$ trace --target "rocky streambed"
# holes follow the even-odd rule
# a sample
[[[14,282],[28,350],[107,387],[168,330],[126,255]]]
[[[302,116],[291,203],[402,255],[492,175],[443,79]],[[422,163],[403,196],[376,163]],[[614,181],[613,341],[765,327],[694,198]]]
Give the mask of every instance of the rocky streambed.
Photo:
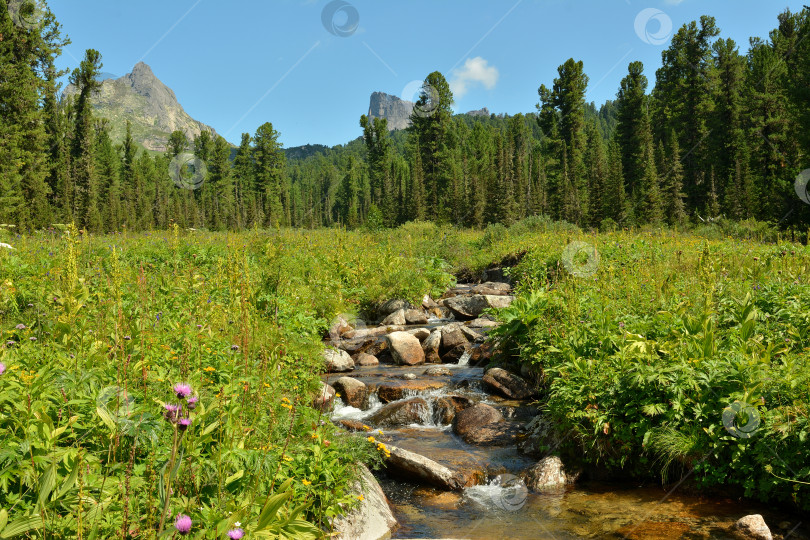
[[[384,470],[364,476],[365,506],[336,525],[341,538],[479,538],[483,539],[588,538],[668,539],[673,538],[810,538],[800,519],[782,510],[745,501],[694,496],[656,486],[595,482],[566,467],[554,451],[560,441],[533,402],[539,390],[530,373],[516,374],[499,368],[485,369],[492,352],[485,335],[498,324],[484,310],[508,306],[513,299],[507,282],[458,285],[436,301],[426,296],[418,307],[396,299],[381,306],[379,323],[372,325],[346,317],[338,319],[330,330],[324,357],[328,372],[323,378],[322,393],[314,405],[328,412],[336,424],[384,443],[389,452]]]

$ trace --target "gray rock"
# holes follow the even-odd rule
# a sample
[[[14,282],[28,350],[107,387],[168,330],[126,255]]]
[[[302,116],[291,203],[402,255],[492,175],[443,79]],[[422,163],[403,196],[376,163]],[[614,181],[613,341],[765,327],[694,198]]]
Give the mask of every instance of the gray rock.
[[[470,328],[487,329],[494,328],[500,325],[497,322],[489,319],[482,318],[478,318],[471,321],[467,324]]]
[[[455,416],[453,423],[453,431],[463,438],[481,427],[495,422],[499,422],[503,420],[501,413],[491,406],[481,403],[479,403],[460,412]]]
[[[579,474],[570,475],[566,473],[562,462],[558,456],[549,456],[543,459],[526,471],[525,476],[525,482],[527,487],[532,491],[538,493],[553,491],[563,489],[566,485],[574,482]]]
[[[528,399],[535,393],[524,379],[501,368],[492,368],[487,371],[482,379],[482,383],[489,389],[505,397],[513,399]]]
[[[381,326],[401,326],[406,324],[405,311],[404,309],[400,309],[390,314],[381,322]]]
[[[443,424],[451,424],[457,413],[473,405],[473,401],[466,397],[458,395],[448,395],[437,398],[434,408],[439,421]]]
[[[363,408],[367,395],[367,386],[362,382],[353,378],[344,376],[339,378],[333,383],[334,389],[342,395],[342,399],[349,405],[356,408]]]
[[[389,446],[390,456],[386,462],[388,470],[406,478],[410,481],[420,481],[445,490],[458,491],[462,489],[464,484],[464,479],[461,474],[421,455],[393,446]]]
[[[373,92],[371,95],[368,116],[370,120],[376,118],[386,118],[389,131],[405,129],[410,126],[410,116],[413,110],[414,104],[409,101],[403,100],[396,96],[381,92]]]
[[[367,419],[368,422],[375,426],[385,427],[400,426],[423,422],[427,419],[430,412],[429,405],[424,399],[418,397],[414,397],[406,400],[393,402],[386,405]]]
[[[321,387],[319,391],[313,399],[312,404],[313,408],[317,409],[323,412],[330,410],[337,391],[331,386],[322,382],[321,383]]]
[[[396,528],[397,522],[387,502],[386,497],[379,484],[367,467],[360,464],[360,477],[354,486],[355,493],[364,495],[361,504],[348,514],[336,517],[332,522],[332,526],[335,540],[378,540],[390,537],[391,532]]]
[[[508,296],[484,295],[488,307],[498,309],[504,308],[509,306],[514,300],[514,296]]]
[[[422,307],[427,310],[431,310],[439,306],[438,305],[438,304],[427,294],[423,296],[422,303]]]
[[[472,319],[476,318],[486,309],[490,306],[486,298],[482,295],[476,295],[472,296],[458,296],[444,299],[442,302],[445,307],[449,308],[456,317],[466,319]]]
[[[405,332],[395,332],[388,335],[386,339],[393,358],[395,363],[403,365],[416,365],[425,363],[425,354],[419,341],[417,338]]]
[[[362,352],[357,355],[355,359],[355,366],[375,366],[379,364],[379,361],[376,356]]]
[[[741,540],[772,540],[772,534],[763,517],[759,514],[754,514],[745,516],[737,521],[732,528],[732,533]]]
[[[437,328],[432,331],[429,335],[422,343],[423,350],[426,352],[429,351],[434,351],[438,352],[441,345],[441,329]]]
[[[559,433],[555,430],[553,422],[542,415],[536,415],[525,427],[525,437],[518,441],[517,446],[519,451],[527,455],[534,457],[539,457],[543,455],[548,451],[558,448],[561,443]]]
[[[441,344],[440,351],[444,352],[452,350],[461,345],[468,345],[469,342],[465,335],[461,329],[461,325],[458,323],[454,323],[442,327],[441,332]]]
[[[423,373],[423,375],[428,376],[451,376],[452,372],[449,368],[442,366],[433,366],[426,369]]]
[[[409,309],[404,312],[405,319],[407,324],[427,324],[428,320],[427,315],[423,312],[419,310],[413,309]]]
[[[399,299],[391,299],[379,306],[377,310],[381,316],[386,316],[401,309],[403,310],[411,307],[409,303],[405,300]]]
[[[346,372],[354,370],[354,362],[346,351],[330,348],[326,348],[322,354],[325,364],[327,372]]]
[[[459,328],[462,333],[466,339],[472,342],[481,342],[485,340],[485,336],[463,325],[459,327]]]
[[[417,328],[415,329],[407,330],[408,333],[412,335],[418,339],[422,342],[431,335],[431,331],[426,328]]]

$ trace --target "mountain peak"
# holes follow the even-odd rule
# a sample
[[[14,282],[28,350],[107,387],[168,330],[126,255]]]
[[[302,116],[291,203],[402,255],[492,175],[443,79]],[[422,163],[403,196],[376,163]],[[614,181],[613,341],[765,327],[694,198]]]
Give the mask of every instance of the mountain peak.
[[[410,115],[413,109],[414,104],[409,101],[403,100],[396,96],[381,92],[373,92],[371,95],[368,116],[370,119],[377,118],[386,118],[388,121],[388,126],[389,130],[406,129],[410,124]]]

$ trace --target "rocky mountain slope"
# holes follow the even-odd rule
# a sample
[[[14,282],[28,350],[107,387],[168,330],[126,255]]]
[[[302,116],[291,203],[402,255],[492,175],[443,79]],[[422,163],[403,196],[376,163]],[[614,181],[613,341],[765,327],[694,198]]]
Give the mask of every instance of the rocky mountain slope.
[[[97,116],[110,120],[111,136],[116,143],[122,141],[125,135],[126,119],[130,119],[133,138],[147,150],[158,151],[165,151],[169,134],[176,130],[183,131],[190,141],[204,130],[209,130],[215,135],[213,128],[190,117],[184,110],[173,91],[158,79],[147,64],[140,62],[134,66],[131,73],[116,79],[110,78],[103,80],[100,88],[92,100]],[[63,100],[75,94],[77,90],[73,85],[68,85],[63,94]]]

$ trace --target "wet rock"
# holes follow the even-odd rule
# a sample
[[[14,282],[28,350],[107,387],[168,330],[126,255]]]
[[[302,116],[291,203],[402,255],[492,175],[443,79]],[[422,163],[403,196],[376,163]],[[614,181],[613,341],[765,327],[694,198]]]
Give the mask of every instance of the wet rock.
[[[403,426],[411,424],[424,422],[427,418],[430,410],[428,403],[423,399],[418,397],[414,397],[409,399],[387,404],[367,419],[369,423],[381,427]]]
[[[357,355],[355,359],[355,366],[375,366],[379,364],[379,361],[376,356],[362,352]]]
[[[386,316],[381,323],[381,326],[385,327],[388,326],[401,326],[406,324],[405,311],[404,309],[400,309]]]
[[[407,324],[427,324],[428,320],[427,315],[423,312],[419,310],[413,309],[409,309],[404,311],[404,316]]]
[[[389,446],[390,456],[386,462],[386,466],[389,471],[404,477],[410,481],[420,481],[444,490],[455,491],[461,490],[464,485],[464,479],[461,474],[421,455],[393,446]]]
[[[433,366],[426,369],[423,373],[423,375],[428,376],[451,376],[452,372],[449,368],[442,366]]]
[[[553,491],[563,489],[565,485],[573,483],[579,474],[568,475],[565,470],[562,462],[558,456],[548,456],[527,470],[524,476],[527,487],[532,491],[537,493]]]
[[[366,345],[361,352],[371,355],[376,356],[380,362],[382,362],[381,353],[387,352],[388,346],[387,339],[383,338],[377,338]]]
[[[482,426],[463,435],[462,439],[469,444],[479,446],[509,446],[514,445],[520,434],[520,426],[510,422],[494,422]]]
[[[327,372],[346,372],[354,369],[354,362],[346,351],[331,348],[327,348],[322,353],[325,363]]]
[[[393,358],[395,363],[407,365],[416,365],[425,363],[425,354],[418,339],[411,335],[405,332],[395,332],[388,335],[386,339]]]
[[[474,329],[490,329],[499,326],[499,323],[490,319],[482,318],[477,318],[467,323],[467,326]]]
[[[480,342],[484,341],[485,337],[484,335],[479,333],[472,329],[462,325],[459,328],[465,338],[471,342]]]
[[[365,428],[369,427],[357,420],[351,420],[345,419],[338,421],[338,425],[349,431],[356,432],[363,432],[370,430]]]
[[[472,319],[476,318],[489,306],[485,297],[481,295],[475,295],[473,296],[458,296],[447,298],[442,301],[443,305],[451,310],[454,315],[459,318]]]
[[[498,295],[507,294],[511,289],[510,285],[507,283],[487,281],[472,288],[472,292],[476,294],[487,295]]]
[[[447,352],[461,345],[467,345],[469,342],[461,330],[461,326],[458,322],[441,327],[441,341],[440,352]]]
[[[331,386],[322,382],[321,383],[321,388],[312,402],[312,407],[323,412],[328,411],[331,407],[337,391]]]
[[[396,378],[404,380],[414,380],[418,377],[413,373],[405,373],[403,374],[397,375]]]
[[[449,364],[456,364],[460,363],[462,357],[466,353],[471,352],[471,348],[469,344],[464,344],[456,347],[442,355],[441,358],[442,363]]]
[[[745,516],[737,521],[732,528],[732,532],[737,539],[744,540],[772,540],[773,537],[769,528],[760,514],[754,514]]]
[[[476,430],[486,425],[504,420],[501,413],[491,406],[480,403],[465,409],[456,414],[453,423],[453,431],[463,438],[470,435]]]
[[[387,301],[378,307],[377,311],[380,315],[384,317],[399,310],[403,310],[407,309],[411,307],[410,303],[405,300],[399,299],[393,299]]]
[[[427,310],[431,310],[439,306],[438,305],[438,304],[427,294],[423,296],[422,303],[422,307]]]
[[[336,540],[376,540],[389,537],[391,533],[397,526],[397,522],[387,502],[386,497],[379,484],[365,465],[360,465],[360,478],[354,487],[356,494],[364,496],[361,504],[348,514],[334,518],[332,525]]]
[[[446,382],[434,380],[412,380],[410,381],[387,381],[382,383],[377,386],[377,394],[380,401],[384,403],[392,402],[417,393],[440,389],[446,386]]]
[[[520,377],[509,372],[501,368],[492,368],[487,371],[482,379],[484,386],[488,389],[508,398],[515,399],[529,399],[534,393],[526,381]]]
[[[335,390],[341,394],[344,401],[349,405],[356,408],[363,408],[367,395],[367,389],[365,383],[353,378],[344,376],[336,380],[333,384]]]
[[[441,424],[451,424],[457,413],[473,405],[473,401],[466,397],[458,395],[448,395],[437,399],[434,408],[436,417]]]
[[[441,329],[434,329],[431,333],[422,343],[422,347],[425,354],[427,363],[436,363],[440,362],[439,350],[441,343]]]
[[[418,329],[413,329],[406,331],[410,334],[417,338],[421,343],[431,335],[431,331],[426,328],[416,328]]]

